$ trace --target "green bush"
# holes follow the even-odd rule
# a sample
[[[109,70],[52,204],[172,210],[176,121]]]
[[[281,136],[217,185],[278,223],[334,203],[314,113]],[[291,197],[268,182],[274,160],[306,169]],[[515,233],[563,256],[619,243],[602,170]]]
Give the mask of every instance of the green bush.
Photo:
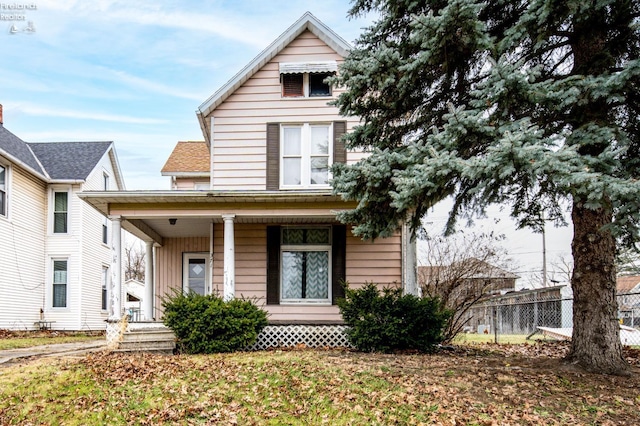
[[[164,312],[163,323],[173,330],[177,338],[177,346],[179,351],[192,354],[203,353],[231,352],[248,346],[254,343],[259,333],[267,324],[267,313],[250,301],[240,299],[236,299],[226,302],[219,297],[211,295],[203,296],[192,292],[185,294],[178,292],[162,301]]]
[[[450,315],[437,298],[421,298],[411,295],[402,295],[402,289],[384,288],[381,293],[372,282],[359,289],[350,289],[345,284],[345,298],[339,299],[338,304],[340,311],[345,322],[349,327],[347,334],[350,341],[358,350],[368,352],[390,352],[396,350],[413,349],[425,352],[432,351],[435,345],[442,342],[443,338],[442,332]]]

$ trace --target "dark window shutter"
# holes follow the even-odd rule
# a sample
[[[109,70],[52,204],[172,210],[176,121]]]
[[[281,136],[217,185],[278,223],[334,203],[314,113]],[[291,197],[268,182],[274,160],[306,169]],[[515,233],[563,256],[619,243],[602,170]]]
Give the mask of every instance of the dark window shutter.
[[[280,160],[279,148],[280,148],[280,123],[267,123],[267,142],[266,187],[267,190],[278,190],[280,182],[279,176]]]
[[[304,96],[303,83],[303,74],[299,73],[294,74],[282,74],[282,97],[299,97]]]
[[[344,141],[342,141],[342,137],[346,132],[346,121],[335,121],[333,124],[333,159],[334,163],[346,163],[346,149]]]
[[[279,268],[280,266],[280,241],[281,235],[279,226],[268,226],[267,229],[267,305],[278,305],[280,298],[279,290],[280,274]]]
[[[346,279],[346,225],[334,225],[332,232],[332,304],[335,305],[338,298],[344,297],[344,291],[342,284]]]

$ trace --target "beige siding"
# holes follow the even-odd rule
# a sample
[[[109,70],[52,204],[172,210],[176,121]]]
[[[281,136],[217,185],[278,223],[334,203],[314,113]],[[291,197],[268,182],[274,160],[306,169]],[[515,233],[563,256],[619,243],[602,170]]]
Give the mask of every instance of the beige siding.
[[[235,242],[236,298],[252,299],[270,313],[269,321],[340,321],[341,317],[336,306],[294,305],[265,306],[266,298],[266,272],[267,267],[266,224],[235,224]],[[358,287],[367,282],[374,282],[381,286],[399,285],[401,278],[400,237],[378,240],[374,243],[365,243],[350,233],[347,239],[347,280],[351,286]],[[182,288],[182,252],[209,252],[209,241],[207,237],[193,238],[168,239],[163,247],[158,250],[156,275],[158,297],[169,293],[174,288]],[[216,224],[214,228],[213,281],[213,292],[221,295],[223,286],[224,230],[222,224]],[[156,298],[156,307],[161,309],[160,300]]]
[[[46,185],[38,179],[18,168],[10,166],[8,199],[9,205],[9,218],[0,217],[0,328],[11,329],[32,329],[35,321],[39,320],[45,292],[44,275],[45,244],[44,239],[46,224],[45,206],[46,202]],[[3,161],[3,165],[9,164]]]
[[[166,238],[162,247],[157,248],[156,255],[156,268],[155,273],[156,287],[154,305],[156,314],[156,318],[160,318],[162,311],[162,301],[165,296],[173,294],[173,290],[182,288],[182,253],[209,252],[209,236],[202,237],[174,238]]]
[[[400,286],[402,280],[401,237],[400,235],[384,239],[378,239],[374,242],[364,241],[358,237],[350,235],[347,241],[347,253],[346,257],[347,271],[347,280],[352,287],[359,287],[370,282],[377,284],[381,288],[385,286]]]
[[[266,190],[266,123],[275,121],[292,123],[311,122],[326,122],[345,119],[338,114],[338,108],[327,106],[328,98],[294,99],[282,99],[281,94],[279,68],[279,62],[293,62],[327,60],[341,61],[342,57],[336,53],[323,42],[307,30],[292,42],[242,86],[214,111],[213,150],[213,167],[212,178],[215,190]],[[347,160],[351,163],[361,157],[349,152]],[[347,131],[351,129],[357,120],[349,118]],[[341,92],[334,88],[334,96]]]

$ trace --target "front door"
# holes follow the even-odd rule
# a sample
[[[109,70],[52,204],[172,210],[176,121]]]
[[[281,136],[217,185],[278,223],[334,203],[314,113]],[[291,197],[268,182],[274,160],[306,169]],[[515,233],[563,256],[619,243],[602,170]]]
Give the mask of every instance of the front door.
[[[209,268],[209,253],[183,253],[183,288],[186,294],[191,291],[201,295],[206,295],[211,293],[210,289]]]

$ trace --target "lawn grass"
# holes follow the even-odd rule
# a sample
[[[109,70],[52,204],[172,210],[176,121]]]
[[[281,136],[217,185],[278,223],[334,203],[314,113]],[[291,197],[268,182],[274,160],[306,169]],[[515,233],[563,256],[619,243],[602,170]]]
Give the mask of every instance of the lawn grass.
[[[57,336],[47,335],[49,336],[35,336],[31,337],[27,335],[23,337],[0,338],[0,350],[25,348],[43,345],[62,343],[69,343],[103,339],[105,337],[101,336],[82,334],[62,334]]]
[[[366,354],[344,351],[276,351],[194,356],[161,356],[145,354],[96,353],[80,359],[44,360],[25,365],[0,368],[0,424],[144,424],[341,425],[436,424],[451,425],[530,424],[638,424],[640,420],[640,382],[639,378],[613,378],[560,369],[559,364],[477,350],[467,349],[432,355],[409,354],[401,355]]]
[[[495,334],[464,333],[460,333],[454,338],[453,343],[456,344],[474,344],[495,343]],[[556,341],[553,339],[548,339],[540,334],[533,335],[529,340],[526,339],[527,335],[519,335],[499,334],[497,343],[504,344],[522,344],[526,343],[530,344],[539,341]]]

